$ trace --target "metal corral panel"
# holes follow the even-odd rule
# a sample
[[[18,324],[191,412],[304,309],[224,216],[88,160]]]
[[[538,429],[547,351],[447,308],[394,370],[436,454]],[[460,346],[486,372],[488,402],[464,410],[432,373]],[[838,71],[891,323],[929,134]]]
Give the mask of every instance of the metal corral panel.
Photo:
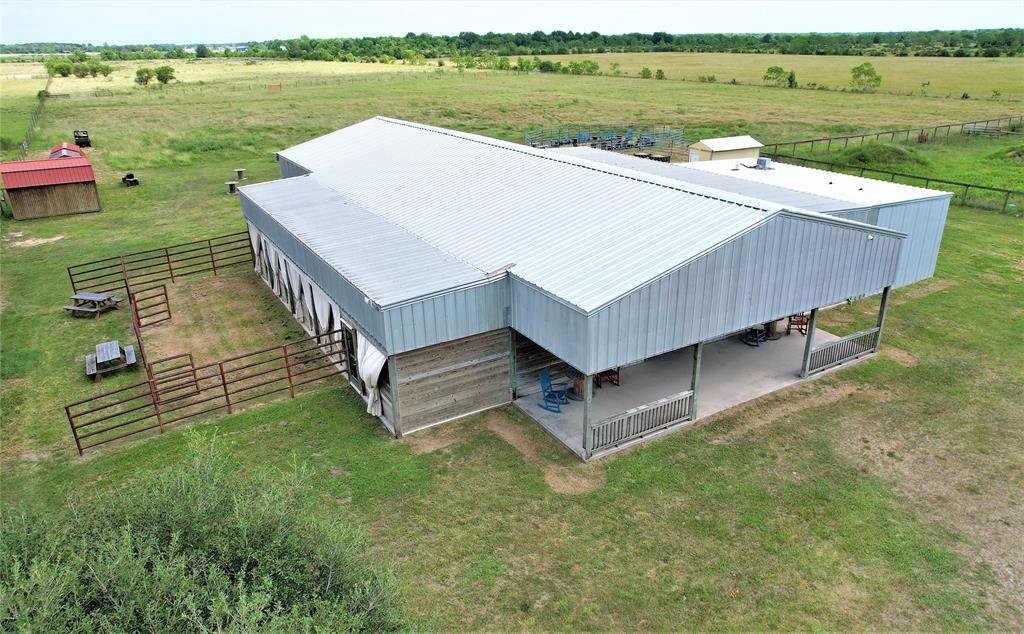
[[[724,335],[757,324],[879,290],[893,282],[902,238],[888,233],[874,233],[868,228],[847,227],[785,216],[780,216],[591,315],[588,331],[592,355],[583,370],[589,373],[619,366]]]
[[[278,155],[279,169],[282,178],[288,178],[306,175],[311,172],[294,162],[282,156]]]
[[[938,198],[881,207],[877,210],[876,224],[908,234],[902,245],[894,286],[901,286],[931,277],[934,273],[949,205],[949,198]]]
[[[687,164],[659,162],[621,153],[587,147],[561,147],[547,151],[590,160],[677,180],[688,183],[773,202],[791,209],[795,208],[831,214],[862,208],[858,205],[845,201],[748,180],[725,174],[688,168]]]
[[[509,326],[504,310],[509,304],[508,277],[502,276],[488,283],[428,297],[384,310],[385,345],[389,353],[399,353]]]

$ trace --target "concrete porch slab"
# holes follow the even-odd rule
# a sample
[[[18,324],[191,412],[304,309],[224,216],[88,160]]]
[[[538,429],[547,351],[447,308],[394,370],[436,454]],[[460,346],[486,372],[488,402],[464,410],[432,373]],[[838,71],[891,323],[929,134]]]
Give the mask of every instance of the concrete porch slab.
[[[744,345],[736,336],[704,346],[698,400],[698,419],[800,382],[799,372],[806,338],[793,333],[755,347]],[[692,370],[692,347],[663,354],[636,365],[620,368],[620,387],[605,383],[603,388],[595,388],[591,408],[591,420],[595,423],[633,408],[689,389]],[[574,401],[562,406],[562,413],[549,412],[539,407],[540,397],[533,395],[515,400],[515,404],[578,456],[582,457],[582,426],[583,402]],[[839,338],[820,329],[815,334],[815,344],[819,346]]]

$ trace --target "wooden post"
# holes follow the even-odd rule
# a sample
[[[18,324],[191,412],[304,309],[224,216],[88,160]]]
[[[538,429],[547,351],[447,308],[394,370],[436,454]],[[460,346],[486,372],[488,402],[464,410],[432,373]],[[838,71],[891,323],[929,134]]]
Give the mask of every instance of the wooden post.
[[[691,397],[690,420],[697,420],[698,391],[703,348],[704,342],[699,342],[694,346],[693,355],[693,364],[692,368],[690,388],[693,393]]]
[[[800,374],[800,378],[806,378],[808,374],[811,355],[814,347],[814,340],[818,308],[813,308],[811,312],[807,328],[807,334],[805,344],[805,349]]]
[[[289,390],[291,398],[294,398],[294,388],[292,375],[291,370],[289,357],[287,349],[287,345],[282,346],[282,350],[285,367],[287,375]]]
[[[393,420],[391,421],[394,427],[396,437],[401,437],[402,434],[399,388],[399,382],[396,355],[393,354],[388,356],[387,361],[389,377],[391,387],[392,405],[392,414]]]
[[[509,386],[510,400],[516,400],[517,384],[517,370],[516,347],[516,334],[514,330],[509,327]]]
[[[583,447],[583,457],[584,461],[588,460],[591,456],[591,419],[591,404],[593,393],[593,375],[586,375],[583,380],[584,392],[583,427],[582,431],[583,433],[582,443]]]
[[[875,336],[874,346],[873,344],[874,351],[878,350],[885,318],[887,311],[887,307],[891,289],[891,286],[886,286],[883,291],[880,303],[878,318],[876,323],[878,330]]]

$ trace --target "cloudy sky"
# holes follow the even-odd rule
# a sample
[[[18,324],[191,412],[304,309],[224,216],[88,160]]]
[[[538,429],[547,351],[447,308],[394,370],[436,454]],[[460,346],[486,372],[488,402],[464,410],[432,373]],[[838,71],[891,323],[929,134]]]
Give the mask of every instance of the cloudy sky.
[[[123,44],[132,43],[228,43],[300,36],[321,37],[400,35],[407,33],[455,34],[461,31],[521,32],[567,30],[612,33],[664,31],[674,33],[741,32],[877,31],[1017,27],[1024,25],[1024,0],[918,0],[914,1],[830,0],[615,1],[499,0],[488,2],[381,0],[375,2],[318,0],[97,0],[1,0],[0,5],[0,43],[15,43],[44,41]]]

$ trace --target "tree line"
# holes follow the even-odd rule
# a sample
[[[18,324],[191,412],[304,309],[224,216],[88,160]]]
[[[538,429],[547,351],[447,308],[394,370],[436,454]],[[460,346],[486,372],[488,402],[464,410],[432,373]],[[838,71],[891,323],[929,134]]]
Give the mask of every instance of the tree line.
[[[694,34],[676,35],[664,32],[611,35],[566,31],[480,34],[465,32],[452,36],[408,33],[402,37],[310,38],[306,36],[227,46],[201,44],[187,47],[170,44],[109,46],[88,44],[42,43],[0,45],[0,53],[26,53],[59,54],[77,50],[99,54],[103,61],[144,59],[204,57],[210,55],[333,61],[381,61],[403,60],[414,63],[432,58],[479,57],[487,53],[505,57],[559,54],[596,54],[608,52],[712,52],[871,56],[1024,56],[1024,29],[983,29],[981,30],[862,33],[750,34]]]

